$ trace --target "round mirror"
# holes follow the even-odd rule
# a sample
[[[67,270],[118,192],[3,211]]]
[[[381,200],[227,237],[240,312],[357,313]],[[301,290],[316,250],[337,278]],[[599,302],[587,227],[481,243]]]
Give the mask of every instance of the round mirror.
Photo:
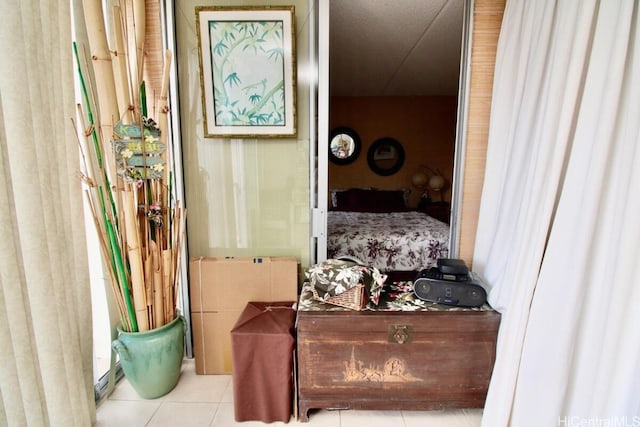
[[[346,165],[356,160],[361,150],[361,142],[358,134],[353,129],[346,127],[339,127],[331,131],[329,138],[329,159],[334,163],[341,165]]]
[[[386,176],[392,175],[400,170],[404,162],[405,156],[404,150],[401,144],[395,139],[388,137],[384,137],[373,142],[368,151],[367,159],[370,169],[379,175]]]

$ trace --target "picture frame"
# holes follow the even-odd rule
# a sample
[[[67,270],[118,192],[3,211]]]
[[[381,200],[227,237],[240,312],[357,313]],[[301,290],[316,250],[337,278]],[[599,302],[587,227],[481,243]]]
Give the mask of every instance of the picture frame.
[[[296,79],[295,6],[202,6],[196,8],[196,17],[199,51],[199,58],[205,137],[259,138],[295,137],[297,133],[296,122]]]
[[[397,157],[396,150],[393,146],[389,145],[381,145],[375,150],[374,155],[374,160],[392,160]]]

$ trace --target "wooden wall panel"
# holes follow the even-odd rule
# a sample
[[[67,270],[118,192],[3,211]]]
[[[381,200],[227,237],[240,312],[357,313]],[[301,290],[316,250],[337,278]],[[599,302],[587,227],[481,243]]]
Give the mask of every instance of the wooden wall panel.
[[[467,115],[467,134],[462,192],[459,257],[463,259],[471,266],[473,255],[485,166],[493,83],[493,77],[498,37],[500,31],[506,0],[474,0],[473,23],[469,104]]]

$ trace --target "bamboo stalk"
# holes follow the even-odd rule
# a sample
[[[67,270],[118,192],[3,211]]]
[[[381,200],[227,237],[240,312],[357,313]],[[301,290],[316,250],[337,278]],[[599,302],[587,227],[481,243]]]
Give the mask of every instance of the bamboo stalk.
[[[113,8],[116,25],[114,57],[107,46],[101,2],[84,0],[85,19],[88,26],[92,64],[95,76],[95,111],[99,111],[99,119],[94,122],[87,85],[82,85],[88,112],[89,126],[83,123],[85,137],[80,145],[82,153],[92,153],[84,159],[85,179],[90,188],[86,193],[105,262],[124,328],[132,332],[159,327],[175,317],[179,269],[178,254],[182,242],[185,225],[185,212],[179,206],[171,207],[171,150],[170,146],[168,92],[171,51],[165,51],[161,87],[157,88],[157,79],[146,86],[142,78],[147,59],[145,50],[147,25],[144,0],[128,0]],[[142,179],[143,184],[140,190],[128,177],[126,185],[118,173],[116,161],[125,163],[127,159],[117,159],[112,144],[114,121],[121,120],[125,123],[140,123],[140,130],[145,131],[140,116],[153,104],[165,150],[162,154],[165,169],[160,179],[129,177],[133,180]],[[152,212],[162,217],[162,224],[147,216],[153,203],[161,208]],[[82,73],[76,45],[74,45],[79,74],[82,79]],[[155,59],[161,56],[161,49],[154,47]],[[159,61],[155,60],[152,69],[157,74]],[[150,45],[157,41],[152,35],[149,39]],[[89,137],[93,137],[93,150],[91,150]],[[142,156],[147,148],[143,142]],[[143,168],[150,166],[143,162]]]
[[[134,0],[133,4],[134,8],[133,13],[135,32],[136,56],[137,74],[133,74],[139,83],[143,81],[143,74],[144,52],[146,29],[146,21],[145,0]]]
[[[73,46],[74,54],[76,59],[77,71],[83,97],[88,108],[87,113],[87,117],[89,121],[91,129],[91,135],[93,139],[94,147],[94,153],[96,154],[99,166],[102,168],[102,163],[101,152],[97,135],[94,128],[95,124],[93,117],[92,111],[85,80],[80,61],[76,42],[73,42]],[[82,109],[80,105],[78,106],[79,112],[79,116],[84,120],[84,114],[82,114]],[[88,129],[85,125],[82,130]],[[86,130],[84,135],[87,135]]]
[[[173,302],[177,303],[178,288],[179,282],[179,275],[181,264],[179,261],[179,251],[182,246],[182,242],[185,231],[186,225],[186,209],[181,209],[177,203],[176,210],[180,220],[177,229],[176,244],[174,247],[173,282],[173,292],[176,298]]]
[[[132,80],[132,88],[135,88],[136,93],[139,94],[139,85],[143,79],[144,49],[146,21],[145,7],[144,0],[127,0],[127,10],[128,16],[126,20],[129,26],[133,28],[133,31],[128,31],[128,52],[130,76]],[[139,96],[134,96],[133,100],[136,111],[141,111],[141,106]]]
[[[163,182],[168,185],[170,174],[170,157],[171,153],[170,140],[168,136],[168,114],[169,110],[168,99],[168,93],[170,70],[170,66],[172,58],[171,51],[167,50],[165,53],[165,58],[162,76],[161,88],[157,111],[159,112],[158,123],[160,131],[160,141],[165,144],[165,149],[162,155],[165,167],[163,171]],[[161,200],[164,206],[170,207],[170,202],[171,198],[170,189],[168,188],[163,193]],[[166,217],[167,218],[165,230],[165,238],[168,242],[170,238],[171,223],[168,221],[169,217],[168,211]]]
[[[168,99],[168,92],[170,72],[170,67],[172,59],[171,51],[167,50],[165,52],[165,59],[163,67],[161,87],[160,90],[160,96],[158,99],[157,111],[159,112],[158,121],[159,128],[161,132],[161,137],[166,141],[166,134],[168,126],[168,114],[169,110]],[[168,178],[165,174],[165,182],[168,182]]]
[[[109,182],[103,161],[102,146],[98,137],[98,133],[93,116],[89,94],[82,69],[76,42],[73,46],[77,67],[77,71],[81,86],[81,90],[87,109],[87,118],[89,121],[89,127],[84,122],[84,114],[82,114],[82,107],[78,104],[79,115],[83,121],[83,131],[85,135],[84,142],[91,135],[94,149],[92,156],[86,155],[89,159],[89,163],[93,167],[87,170],[87,176],[93,180],[98,188],[101,212],[103,217],[114,212],[115,207],[112,201],[112,195],[109,187]],[[104,191],[106,187],[109,198],[111,210],[107,210],[106,202],[104,199]],[[86,143],[81,145],[87,154],[90,152]],[[98,169],[100,173],[92,173]]]
[[[145,276],[147,279],[145,282],[145,288],[147,305],[147,309],[151,328],[154,328],[158,326],[155,320],[154,315],[153,306],[154,298],[152,282],[153,272],[152,258],[150,253],[146,247],[145,254],[145,258],[144,262],[145,268]]]
[[[150,243],[151,247],[151,254],[153,269],[154,305],[153,309],[155,321],[157,325],[165,325],[164,306],[163,302],[164,296],[162,277],[163,276],[161,258],[159,249],[156,243],[152,240]]]
[[[115,37],[116,47],[115,54],[113,58],[114,64],[114,72],[117,77],[117,81],[116,90],[119,109],[122,113],[121,120],[125,123],[133,123],[133,105],[131,101],[131,90],[129,84],[129,79],[127,73],[127,56],[124,39],[123,28],[124,22],[120,5],[115,5],[113,9],[115,28]]]
[[[127,330],[131,330],[131,325],[122,293],[121,293],[117,284],[117,278],[115,277],[114,268],[107,268],[107,273],[109,276],[109,282],[112,289],[121,320],[121,322],[124,322],[122,326]],[[107,238],[104,234],[105,228],[100,226],[99,221],[101,217],[97,212],[88,191],[85,191],[85,193],[89,207],[92,213],[92,217],[96,226],[99,243],[101,247],[101,253],[104,261],[108,266],[113,260],[108,255],[110,251],[106,242]]]
[[[77,114],[81,121],[81,125],[77,125],[73,118],[70,119],[75,130],[80,126],[84,134],[84,138],[80,138],[77,136],[77,132],[75,132],[78,141],[78,145],[80,149],[80,153],[82,158],[81,166],[84,172],[87,177],[93,177],[94,166],[93,161],[94,156],[89,155],[89,150],[87,144],[88,135],[92,133],[91,129],[90,131],[91,126],[87,126],[84,120],[84,116],[83,111],[81,104],[76,105],[77,110]]]
[[[179,236],[180,224],[182,220],[182,213],[180,206],[176,206],[174,210],[173,220],[172,221],[173,225],[172,230],[172,239],[171,246],[174,250],[173,251],[173,268],[174,274],[176,270],[179,248],[179,242],[178,240]]]
[[[93,118],[92,110],[95,106],[90,99],[88,93],[94,94],[92,99],[95,99],[95,93],[92,87],[88,92],[86,85],[82,84],[82,90],[83,95],[87,108],[87,116],[90,121],[90,125],[91,135],[94,142],[94,149],[92,159],[96,164],[97,168],[95,168],[101,172],[90,177],[97,183],[100,206],[105,220],[108,216],[111,220],[115,220],[115,225],[117,228],[116,211],[116,205],[106,165],[105,155],[103,153],[103,148],[102,131],[95,122]],[[82,70],[78,60],[78,73],[82,81],[84,82]],[[85,61],[85,67],[89,69],[89,64]],[[91,80],[89,79],[89,86],[91,86]],[[89,56],[85,53],[84,57]],[[90,129],[85,126],[84,129]],[[76,58],[78,58],[77,51]]]
[[[106,228],[113,257],[116,265],[117,279],[120,290],[124,298],[124,301],[126,306],[131,328],[130,332],[137,332],[138,330],[137,320],[131,299],[131,295],[128,288],[128,283],[121,251],[116,238],[112,223],[108,220],[106,223]]]
[[[108,145],[113,131],[113,123],[119,116],[114,77],[112,65],[111,54],[108,47],[103,16],[102,2],[91,0],[83,0],[83,8],[87,25],[87,32],[95,79],[96,95],[99,113],[99,128],[102,136],[101,141],[105,144],[105,136]],[[116,162],[112,150],[103,148],[102,153],[106,156],[107,172],[110,182],[114,183],[118,181],[116,173]]]
[[[172,262],[172,253],[170,249],[164,249],[162,252],[162,268],[163,274],[162,281],[164,301],[163,308],[165,321],[169,321],[173,320],[173,316],[174,296],[172,290],[172,282],[171,277],[173,269]]]
[[[106,209],[106,202],[103,194],[104,184],[109,182],[103,160],[103,147],[94,123],[90,100],[80,64],[79,56],[76,43],[74,49],[82,92],[87,106],[88,118],[90,122],[90,132],[85,131],[85,137],[91,135],[93,139],[93,156],[87,156],[90,160],[85,165],[88,180],[92,182],[91,191],[92,197],[87,192],[87,197],[99,238],[102,249],[103,258],[105,262],[110,279],[110,283],[120,312],[122,327],[132,331],[137,328],[135,316],[131,316],[129,309],[130,302],[127,298],[126,275],[126,270],[123,265],[119,249],[115,230],[110,218],[114,211],[115,207],[110,189],[106,187],[109,198],[111,210]],[[101,215],[97,214],[96,207],[92,200],[99,201]],[[93,175],[94,161],[101,173]],[[81,144],[82,149],[88,153],[88,148],[85,144]],[[89,129],[84,125],[82,129]],[[84,119],[85,115],[79,114]],[[79,105],[80,114],[82,109]]]
[[[140,84],[139,86],[140,102],[140,111],[142,116],[144,117],[148,117],[147,105],[146,86],[144,79]]]
[[[147,307],[145,289],[145,281],[141,251],[140,247],[137,220],[137,210],[133,192],[129,186],[124,192],[124,211],[125,227],[127,240],[126,244],[129,264],[132,290],[139,330],[144,331],[149,330],[149,320],[147,314]]]

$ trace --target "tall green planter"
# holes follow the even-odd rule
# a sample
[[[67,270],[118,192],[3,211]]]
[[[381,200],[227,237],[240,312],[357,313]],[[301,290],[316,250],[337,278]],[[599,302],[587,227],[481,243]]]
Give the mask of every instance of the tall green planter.
[[[118,338],[112,342],[112,347],[120,357],[120,362],[125,375],[131,385],[142,398],[151,399],[165,395],[175,387],[179,377],[184,354],[184,340],[186,328],[186,321],[181,315],[171,322],[161,327],[149,331],[132,333],[123,331],[118,327]]]

